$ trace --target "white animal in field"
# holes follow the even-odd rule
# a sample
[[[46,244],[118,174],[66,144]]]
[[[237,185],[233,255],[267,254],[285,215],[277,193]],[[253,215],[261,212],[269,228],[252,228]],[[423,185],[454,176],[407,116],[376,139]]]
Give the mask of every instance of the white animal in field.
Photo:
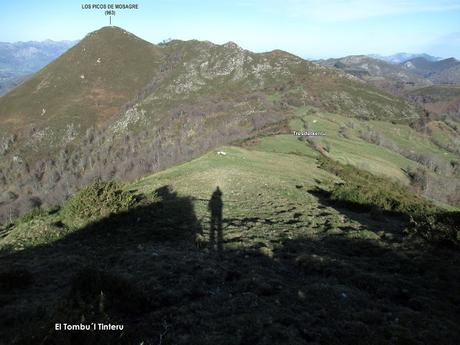
[[[223,155],[223,156],[227,155],[227,153],[223,151],[219,151],[218,150],[217,155]]]

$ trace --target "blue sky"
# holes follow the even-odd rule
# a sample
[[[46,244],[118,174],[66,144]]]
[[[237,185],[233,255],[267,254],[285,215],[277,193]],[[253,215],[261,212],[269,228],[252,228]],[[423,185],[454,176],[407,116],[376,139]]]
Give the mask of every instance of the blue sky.
[[[235,42],[244,48],[257,52],[282,49],[306,58],[338,57],[353,54],[367,54],[372,53],[388,55],[398,52],[424,52],[443,57],[460,57],[460,0],[384,0],[380,1],[364,0],[207,0],[200,1],[188,0],[87,1],[64,0],[60,1],[40,0],[0,0],[0,41],[10,41],[81,39],[85,34],[109,24],[102,10],[96,11],[81,10],[81,4],[92,3],[139,3],[140,10],[117,11],[112,23],[156,44],[166,38],[209,40],[216,43]]]

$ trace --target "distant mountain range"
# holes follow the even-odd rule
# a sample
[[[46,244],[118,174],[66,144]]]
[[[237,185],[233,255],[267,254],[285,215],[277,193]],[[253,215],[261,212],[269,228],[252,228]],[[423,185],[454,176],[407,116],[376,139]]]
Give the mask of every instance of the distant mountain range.
[[[401,52],[402,53],[398,53],[391,55],[385,56],[377,54],[372,54],[368,55],[369,57],[381,60],[389,63],[396,64],[405,63],[403,62],[417,58],[424,58],[425,60],[432,61],[437,61],[442,60],[442,58],[433,56],[425,53],[417,54]]]
[[[404,59],[414,55],[402,53],[394,55],[393,61],[399,59],[400,63],[392,63],[366,55],[357,55],[334,59],[321,60],[315,61],[324,66],[341,70],[379,88],[405,98],[422,106],[429,112],[439,115],[447,115],[460,118],[460,96],[459,92],[460,76],[460,62],[454,58],[440,59],[425,54],[421,54],[408,60]],[[388,61],[391,57],[385,57]]]
[[[405,69],[417,75],[432,81],[432,82],[437,84],[450,83],[460,83],[460,61],[453,58],[450,58],[437,61],[430,61],[420,57],[406,61],[402,65]]]
[[[427,59],[421,56],[410,59],[400,63],[391,63],[370,56],[362,55],[353,55],[341,58],[318,60],[316,62],[324,66],[340,69],[357,77],[369,81],[383,81],[408,84],[418,86],[422,86],[433,83],[437,84],[452,83],[460,83],[460,61],[453,58],[439,60]]]
[[[382,89],[395,93],[410,87],[416,87],[432,85],[431,81],[415,73],[411,70],[400,64],[391,64],[387,62],[364,55],[355,55],[336,59],[318,60],[317,63],[326,67],[339,69],[358,78],[370,83]]]
[[[33,41],[23,42],[18,42],[12,43],[0,42],[0,95],[4,94],[24,80],[27,76],[34,73],[55,59],[71,47],[77,43],[77,41],[57,41],[48,40],[40,42]]]

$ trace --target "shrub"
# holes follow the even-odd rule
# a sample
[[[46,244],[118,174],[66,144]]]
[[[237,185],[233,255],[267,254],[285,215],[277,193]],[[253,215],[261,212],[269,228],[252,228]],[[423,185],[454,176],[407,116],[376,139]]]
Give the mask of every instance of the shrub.
[[[117,213],[128,209],[135,204],[136,200],[134,193],[124,190],[123,189],[123,183],[113,181],[105,182],[101,180],[96,180],[96,181],[80,190],[77,194],[67,201],[63,208],[65,214],[69,216],[81,219],[91,219],[103,217],[113,213]]]
[[[342,136],[347,139],[351,139],[352,137],[351,131],[350,128],[355,128],[353,127],[349,127],[346,125],[342,125],[339,130],[339,134]]]
[[[416,234],[429,241],[440,243],[445,242],[449,243],[460,244],[460,212],[440,212],[437,213],[420,216],[411,217],[411,220],[408,229],[410,233]]]
[[[409,176],[411,183],[411,185],[415,187],[416,189],[420,191],[424,191],[427,187],[428,179],[426,170],[419,167],[415,169],[408,167],[406,170],[408,176]]]

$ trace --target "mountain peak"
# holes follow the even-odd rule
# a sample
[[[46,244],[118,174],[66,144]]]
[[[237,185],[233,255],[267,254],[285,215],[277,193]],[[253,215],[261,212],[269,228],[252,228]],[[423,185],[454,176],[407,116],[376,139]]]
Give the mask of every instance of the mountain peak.
[[[242,50],[242,49],[239,45],[232,41],[229,41],[222,45],[223,47],[231,49]]]
[[[114,115],[119,111],[120,107],[131,99],[139,89],[145,86],[150,80],[151,76],[162,60],[162,53],[158,47],[141,39],[119,27],[104,27],[90,33],[76,45],[37,73],[27,81],[0,99],[0,117],[16,120],[8,122],[14,129],[24,128],[29,124],[33,126],[48,120],[56,127],[65,125],[67,120],[83,116],[88,117],[87,125],[104,125]],[[46,109],[46,117],[40,116],[42,109]],[[55,96],[58,89],[60,100]],[[22,100],[27,99],[27,104]]]
[[[85,37],[82,41],[86,39],[95,38],[110,39],[128,37],[143,41],[142,39],[120,27],[114,26],[105,26],[103,27],[90,33],[85,36]],[[151,44],[151,43],[144,41],[147,43]]]

